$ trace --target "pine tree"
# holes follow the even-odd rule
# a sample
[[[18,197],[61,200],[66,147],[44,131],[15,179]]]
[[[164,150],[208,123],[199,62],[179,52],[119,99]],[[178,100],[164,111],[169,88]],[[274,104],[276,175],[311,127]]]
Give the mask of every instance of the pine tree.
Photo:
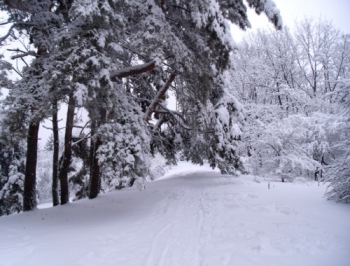
[[[24,162],[25,156],[24,143],[23,139],[18,138],[18,136],[11,136],[8,131],[8,125],[6,119],[0,119],[0,216],[22,211],[23,202]]]
[[[18,165],[11,165],[9,170],[9,177],[7,181],[0,191],[0,215],[8,215],[15,212],[21,212],[23,208],[22,203],[23,205],[23,201],[22,194],[23,196],[24,179],[24,175],[18,171]]]
[[[31,63],[26,66],[20,74],[21,78],[10,92],[10,96],[14,99],[14,108],[26,114],[26,122],[28,127],[27,140],[27,158],[25,174],[23,204],[24,210],[30,210],[36,207],[36,194],[35,190],[36,176],[38,133],[40,121],[48,115],[47,110],[50,110],[50,104],[52,97],[57,97],[56,86],[59,84],[54,84],[50,82],[57,77],[57,73],[53,75],[53,61],[49,59],[58,45],[54,42],[58,27],[63,26],[63,20],[60,12],[56,12],[57,5],[51,1],[0,1],[0,8],[8,13],[9,18],[8,21],[13,24],[8,33],[1,41],[11,40],[11,36],[26,36],[34,49],[32,50],[23,51],[18,49],[17,54],[12,58],[23,58],[29,56],[33,56],[34,58]]]
[[[151,145],[160,149],[173,158],[176,151],[185,151],[193,162],[200,163],[209,158],[217,159],[222,172],[235,172],[228,166],[233,162],[239,166],[235,143],[239,139],[237,127],[241,109],[232,97],[226,102],[228,84],[223,82],[222,74],[231,67],[230,54],[236,46],[231,38],[229,22],[235,23],[244,29],[249,27],[245,6],[242,0],[218,1],[158,1],[154,0],[110,1],[105,0],[95,1],[76,0],[56,1],[48,0],[12,1],[2,0],[0,4],[1,10],[6,11],[13,26],[0,41],[4,41],[14,34],[19,34],[28,38],[34,50],[18,51],[16,57],[34,56],[32,62],[23,69],[22,78],[11,93],[16,109],[24,114],[27,128],[27,158],[24,185],[24,211],[35,208],[36,159],[39,123],[46,117],[51,116],[52,104],[64,101],[69,104],[65,137],[65,148],[59,173],[61,185],[61,204],[68,202],[68,171],[72,155],[72,131],[75,107],[85,107],[90,119],[89,198],[97,197],[103,183],[113,185],[119,182],[110,181],[110,168],[121,174],[116,179],[130,178],[129,184],[146,173],[149,136]],[[247,2],[259,14],[264,12],[277,28],[281,28],[281,19],[272,1],[260,0]],[[186,151],[187,147],[179,142],[180,137],[193,144],[203,136],[206,143],[204,153],[198,150]],[[169,110],[165,105],[166,93],[172,89],[178,100],[179,111]],[[117,139],[112,146],[123,151],[107,149],[111,141],[109,131],[120,131],[120,144]],[[111,159],[110,154],[114,154],[119,158],[124,158],[116,165]],[[217,120],[223,109],[230,118]],[[210,118],[209,124],[204,123],[204,114]],[[195,104],[199,107],[195,112],[190,109]]]

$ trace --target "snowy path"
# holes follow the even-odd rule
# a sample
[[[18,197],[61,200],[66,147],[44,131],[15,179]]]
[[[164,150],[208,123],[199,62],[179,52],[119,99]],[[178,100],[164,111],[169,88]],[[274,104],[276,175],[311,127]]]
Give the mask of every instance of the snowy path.
[[[322,196],[325,188],[314,183],[308,185],[273,183],[269,190],[266,182],[257,183],[252,181],[252,177],[228,177],[222,176],[206,167],[196,168],[196,172],[190,172],[192,165],[182,164],[163,179],[149,184],[147,190],[140,192],[134,188],[105,194],[94,200],[84,200],[63,206],[0,218],[0,249],[1,265],[57,265],[76,266],[80,265],[167,266],[221,266],[269,265],[350,266],[350,206],[326,201]]]

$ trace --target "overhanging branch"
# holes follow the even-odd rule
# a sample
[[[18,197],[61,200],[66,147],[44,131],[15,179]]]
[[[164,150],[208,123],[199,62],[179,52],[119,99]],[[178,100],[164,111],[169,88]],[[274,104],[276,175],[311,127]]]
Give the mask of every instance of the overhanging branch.
[[[147,122],[149,120],[152,114],[156,109],[159,103],[159,102],[164,96],[171,84],[174,80],[176,76],[175,72],[173,72],[170,76],[166,83],[163,86],[157,93],[147,110],[145,114],[144,118]]]
[[[115,82],[119,79],[131,76],[140,74],[153,70],[155,67],[156,66],[154,61],[151,61],[144,64],[128,67],[124,68],[120,70],[111,71],[110,73],[111,77],[111,80]]]
[[[2,22],[1,21],[0,26],[6,25],[12,23],[13,22],[10,18],[8,21]]]
[[[175,111],[170,110],[161,104],[159,104],[160,107],[166,111],[163,113],[171,115],[172,117],[178,125],[179,125],[184,129],[189,130],[193,130],[186,124],[188,124],[185,118],[179,113]],[[182,123],[179,119],[177,118],[182,118],[180,119],[184,122]]]
[[[175,115],[181,118],[181,119],[185,124],[189,124],[188,123],[184,117],[183,116],[183,115],[178,112],[168,109],[168,108],[161,104],[158,105],[167,112],[173,114],[171,115]]]

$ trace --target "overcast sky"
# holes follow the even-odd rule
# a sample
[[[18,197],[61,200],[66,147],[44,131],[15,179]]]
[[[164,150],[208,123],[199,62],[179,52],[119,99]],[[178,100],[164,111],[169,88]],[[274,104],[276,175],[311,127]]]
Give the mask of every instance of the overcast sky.
[[[273,0],[280,11],[284,24],[292,29],[295,19],[302,19],[305,17],[311,17],[316,19],[321,18],[332,21],[333,25],[341,31],[341,32],[350,34],[350,0]],[[234,40],[238,41],[248,32],[260,28],[266,28],[269,24],[265,15],[257,16],[254,11],[249,11],[248,14],[250,21],[252,25],[252,29],[243,34],[236,26],[233,29]]]
[[[350,0],[274,0],[278,9],[280,10],[283,20],[284,25],[291,27],[296,19],[301,19],[307,16],[317,19],[321,17],[332,21],[334,26],[344,33],[350,33]],[[249,10],[248,14],[252,25],[252,30],[267,27],[268,23],[265,15],[257,16],[254,11]],[[241,30],[234,26],[233,30],[233,34],[236,41],[238,41],[247,33],[242,33]],[[2,36],[5,31],[4,27],[0,27],[0,32]],[[0,18],[3,17],[0,13]],[[250,32],[251,30],[246,31]]]
[[[306,16],[316,18],[316,19],[322,17],[333,22],[333,25],[341,30],[342,32],[350,34],[350,0],[274,0],[282,15],[284,25],[291,27],[293,27],[294,20],[298,18],[303,18]],[[252,11],[249,11],[248,15],[252,26],[252,30],[255,30],[259,28],[265,28],[270,25],[264,15],[258,16]],[[44,145],[48,136],[52,133],[42,128],[39,133],[42,145]],[[242,36],[251,30],[244,33],[238,28],[233,28],[234,40],[239,41],[242,37]],[[0,37],[7,31],[4,27],[0,27]],[[50,126],[49,120],[48,122],[47,126]],[[64,121],[60,122],[63,124]],[[0,13],[0,18],[2,17]]]

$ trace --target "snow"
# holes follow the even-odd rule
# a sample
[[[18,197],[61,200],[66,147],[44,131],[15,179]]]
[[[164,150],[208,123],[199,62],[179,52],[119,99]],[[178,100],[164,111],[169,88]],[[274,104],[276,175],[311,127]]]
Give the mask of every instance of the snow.
[[[87,97],[84,95],[88,95],[88,89],[84,84],[76,82],[75,84],[76,88],[75,93],[74,91],[74,96],[78,106],[82,106],[84,101],[84,97]]]
[[[146,63],[134,66],[123,68],[124,69],[110,71],[110,76],[115,77],[117,77],[122,74],[130,72],[136,72],[148,67],[154,64],[154,61],[151,61]]]
[[[110,46],[114,51],[118,53],[122,53],[124,51],[123,48],[118,44],[113,42],[109,44],[109,48]]]
[[[281,19],[279,8],[278,10],[274,2],[270,0],[266,0],[266,1],[264,5],[264,9],[267,16],[270,20],[274,20],[275,15],[277,19],[276,26],[277,28],[281,28],[283,26],[282,17]]]
[[[350,232],[347,227],[350,220],[350,206],[345,204],[337,204],[324,198],[325,185],[318,186],[317,182],[283,183],[260,177],[246,176],[236,177],[220,175],[217,169],[213,170],[207,165],[201,167],[182,162],[155,181],[147,184],[147,189],[142,191],[131,188],[104,194],[93,200],[82,200],[63,206],[42,209],[0,218],[0,249],[1,265],[77,265],[133,265],[155,266],[178,265],[184,266],[257,265],[267,266],[326,265],[348,266],[350,261]],[[49,207],[45,204],[41,207]]]

